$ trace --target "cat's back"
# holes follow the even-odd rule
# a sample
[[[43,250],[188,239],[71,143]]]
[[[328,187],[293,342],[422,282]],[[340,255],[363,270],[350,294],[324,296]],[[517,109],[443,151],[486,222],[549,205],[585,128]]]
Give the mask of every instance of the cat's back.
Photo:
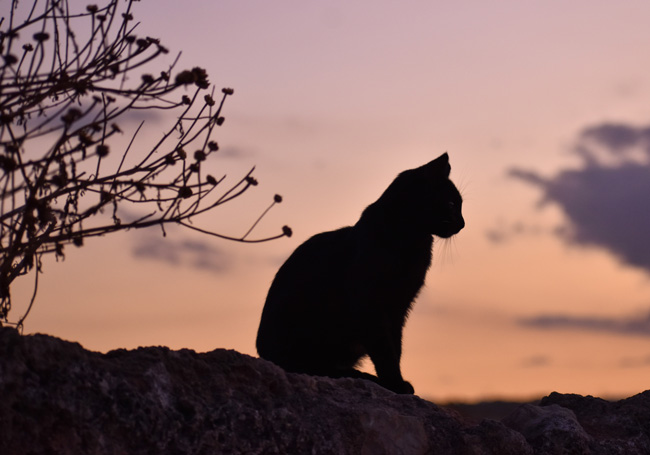
[[[320,233],[313,236],[300,245],[290,256],[281,267],[277,273],[269,292],[269,297],[273,299],[273,294],[286,286],[314,289],[314,284],[318,287],[318,282],[327,281],[331,286],[331,281],[344,270],[355,247],[355,233],[353,227],[348,226],[337,230]]]
[[[354,232],[352,226],[317,234],[306,241],[295,250],[278,270],[269,290],[262,314],[256,343],[258,352],[262,357],[288,367],[293,357],[303,357],[304,353],[295,354],[296,350],[300,351],[313,343],[314,338],[325,338],[333,313],[329,303],[334,301],[339,302],[345,279],[348,256],[353,248],[354,240]]]

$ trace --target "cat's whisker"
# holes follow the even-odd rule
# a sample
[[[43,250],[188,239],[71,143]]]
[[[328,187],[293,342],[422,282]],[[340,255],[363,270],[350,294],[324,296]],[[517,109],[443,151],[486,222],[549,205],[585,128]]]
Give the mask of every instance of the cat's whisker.
[[[453,237],[449,238],[443,239],[442,251],[441,266],[445,267],[444,266],[448,264],[453,264],[453,252],[451,248],[453,241]]]

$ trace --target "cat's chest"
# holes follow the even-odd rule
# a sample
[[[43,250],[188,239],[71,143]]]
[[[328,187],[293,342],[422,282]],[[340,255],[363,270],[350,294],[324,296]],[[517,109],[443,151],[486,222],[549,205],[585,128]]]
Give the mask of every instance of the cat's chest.
[[[356,247],[351,249],[352,256],[350,265],[354,275],[363,277],[380,285],[384,283],[402,283],[417,287],[421,286],[423,282],[432,259],[432,244],[429,239],[425,238],[418,241],[411,239],[404,241],[361,241]]]

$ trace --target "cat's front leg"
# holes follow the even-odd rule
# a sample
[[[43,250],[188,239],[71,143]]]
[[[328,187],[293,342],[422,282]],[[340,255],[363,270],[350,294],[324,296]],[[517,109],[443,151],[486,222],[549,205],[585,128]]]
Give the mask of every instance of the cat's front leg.
[[[403,379],[400,368],[400,364],[399,347],[395,345],[390,336],[379,336],[368,343],[367,350],[370,357],[375,367],[378,378],[378,383],[388,389],[396,393],[405,394],[413,394],[414,390],[411,384]]]

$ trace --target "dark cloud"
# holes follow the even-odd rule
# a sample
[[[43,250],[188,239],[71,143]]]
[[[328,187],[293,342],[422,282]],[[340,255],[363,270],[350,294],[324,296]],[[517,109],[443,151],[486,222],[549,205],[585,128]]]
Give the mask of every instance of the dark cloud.
[[[568,243],[606,248],[624,263],[650,271],[650,242],[647,237],[650,232],[650,127],[636,127],[620,124],[604,124],[582,130],[574,150],[584,160],[581,168],[564,170],[551,178],[545,178],[533,171],[518,169],[510,170],[511,176],[537,187],[543,191],[542,203],[553,203],[558,205],[566,215],[568,225],[559,231],[560,237]]]
[[[620,366],[626,368],[635,368],[646,367],[650,366],[650,355],[647,355],[643,357],[626,357],[620,360]]]
[[[628,150],[636,146],[640,146],[644,148],[646,153],[650,153],[648,147],[650,144],[650,126],[638,127],[616,123],[606,123],[600,125],[584,129],[581,135],[581,139],[586,140],[590,140],[597,144],[607,147],[613,150],[621,151]]]
[[[166,120],[170,121],[169,127],[173,126],[176,119],[175,117],[156,109],[129,109],[116,119],[117,124],[132,125],[138,125],[144,121],[146,126],[159,124]]]
[[[240,159],[253,157],[255,154],[250,150],[235,146],[230,146],[230,145],[219,149],[218,156],[225,158],[232,159]]]
[[[551,363],[549,358],[545,356],[541,355],[535,355],[528,358],[524,359],[521,365],[524,367],[528,368],[541,367],[549,365]]]
[[[169,121],[169,127],[173,126],[176,118],[167,112],[156,109],[149,108],[143,109],[137,109],[133,108],[125,111],[116,118],[110,121],[109,124],[115,124],[119,126],[121,130],[129,131],[130,127],[136,128],[141,122],[145,122],[145,126],[159,125],[165,121]],[[88,114],[84,119],[85,122],[89,123],[92,117],[102,110],[101,104]],[[80,106],[80,109],[84,111],[90,106],[90,100]],[[60,117],[57,121],[60,125],[64,123]],[[115,108],[122,109],[124,105],[119,106],[114,106]]]
[[[541,315],[528,318],[523,318],[518,321],[520,325],[533,328],[549,330],[576,330],[596,332],[604,332],[612,334],[631,335],[650,337],[650,312],[641,315],[628,317],[615,318],[584,316],[550,315]]]
[[[497,226],[486,231],[486,237],[492,242],[498,244],[508,242],[511,238],[523,235],[536,236],[547,232],[545,229],[537,225],[526,224],[522,222],[515,222],[510,224],[500,223]]]
[[[174,266],[185,266],[217,272],[223,272],[227,270],[230,264],[228,256],[223,252],[209,243],[204,241],[186,238],[180,239],[174,239],[151,234],[138,236],[138,239],[132,250],[132,254],[137,258],[147,259],[161,261]]]

